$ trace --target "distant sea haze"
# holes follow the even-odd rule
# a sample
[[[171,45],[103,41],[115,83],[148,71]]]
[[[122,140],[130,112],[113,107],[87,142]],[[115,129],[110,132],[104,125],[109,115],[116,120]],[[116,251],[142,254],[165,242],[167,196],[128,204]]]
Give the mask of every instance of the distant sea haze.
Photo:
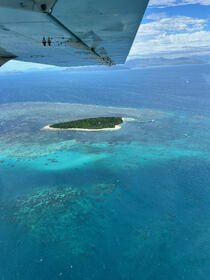
[[[28,101],[64,102],[86,104],[92,104],[110,106],[140,108],[153,108],[178,111],[199,113],[201,110],[203,114],[209,114],[210,102],[209,96],[210,88],[210,64],[194,65],[175,66],[140,69],[133,70],[89,72],[71,72],[59,71],[22,73],[7,75],[0,75],[0,103],[4,103]]]

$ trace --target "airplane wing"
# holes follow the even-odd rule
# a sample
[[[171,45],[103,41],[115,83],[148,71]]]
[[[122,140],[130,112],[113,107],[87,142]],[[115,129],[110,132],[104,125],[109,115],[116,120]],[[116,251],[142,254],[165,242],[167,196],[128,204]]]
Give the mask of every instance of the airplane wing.
[[[23,61],[62,66],[81,66],[98,64],[111,65],[124,63],[129,52],[140,24],[149,0],[0,0],[0,66],[12,59],[16,59]]]

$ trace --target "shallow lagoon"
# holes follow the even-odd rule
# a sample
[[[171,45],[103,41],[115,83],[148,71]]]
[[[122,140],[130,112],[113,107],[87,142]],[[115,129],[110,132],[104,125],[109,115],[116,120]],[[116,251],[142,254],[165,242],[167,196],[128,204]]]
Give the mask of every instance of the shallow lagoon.
[[[208,144],[209,140],[210,120],[205,116],[188,114],[184,115],[173,112],[148,109],[131,109],[60,103],[12,103],[0,105],[0,196],[1,200],[0,237],[0,271],[2,279],[124,279],[205,279],[209,272],[210,245],[209,241],[210,227],[209,211],[210,205],[210,166]],[[114,131],[87,132],[71,131],[42,131],[42,127],[49,123],[94,116],[109,116],[109,115],[129,117],[130,121],[125,122],[120,130]]]

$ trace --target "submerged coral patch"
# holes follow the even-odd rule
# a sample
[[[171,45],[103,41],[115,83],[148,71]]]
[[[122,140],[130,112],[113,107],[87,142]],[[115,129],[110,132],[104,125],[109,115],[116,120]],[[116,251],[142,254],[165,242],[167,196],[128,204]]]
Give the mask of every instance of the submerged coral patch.
[[[113,193],[116,185],[97,184],[88,192],[69,186],[49,187],[44,187],[26,195],[19,196],[8,205],[7,220],[17,227],[23,230],[33,239],[44,244],[52,244],[61,248],[66,248],[61,250],[68,250],[68,252],[74,255],[84,255],[89,245],[94,243],[87,238],[87,223],[97,215],[96,205],[103,202],[107,194]],[[94,236],[94,228],[89,227],[89,236]]]

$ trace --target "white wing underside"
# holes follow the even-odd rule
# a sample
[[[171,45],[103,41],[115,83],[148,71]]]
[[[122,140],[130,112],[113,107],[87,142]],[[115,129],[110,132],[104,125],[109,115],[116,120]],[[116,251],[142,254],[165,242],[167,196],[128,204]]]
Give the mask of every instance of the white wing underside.
[[[11,59],[61,66],[80,66],[98,64],[110,65],[124,63],[130,50],[148,2],[148,0],[44,0],[0,0],[0,65],[2,65]]]

